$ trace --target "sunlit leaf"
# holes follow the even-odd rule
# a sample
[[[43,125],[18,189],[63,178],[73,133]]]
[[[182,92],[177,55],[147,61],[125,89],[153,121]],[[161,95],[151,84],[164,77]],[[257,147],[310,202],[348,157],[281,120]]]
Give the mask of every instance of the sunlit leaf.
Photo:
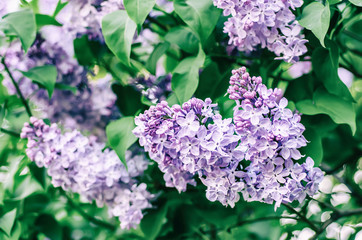
[[[132,130],[135,128],[134,117],[124,117],[119,120],[111,122],[108,126],[107,125],[106,132],[109,144],[113,148],[124,165],[127,167],[125,156],[126,151],[137,139],[133,133],[132,134]]]
[[[15,221],[17,210],[18,209],[14,209],[11,211],[6,213],[2,216],[0,218],[0,229],[2,229],[9,237],[11,232],[11,231]]]
[[[30,79],[34,82],[39,84],[47,90],[49,95],[49,98],[51,98],[55,85],[57,77],[57,70],[55,66],[51,65],[45,65],[43,66],[35,67],[30,69],[26,72],[22,72],[22,74],[26,77]]]
[[[102,23],[102,32],[104,36],[106,44],[113,53],[123,63],[128,65],[130,64],[130,60],[131,46],[136,29],[137,26],[135,22],[130,18],[125,10],[118,10],[107,15],[103,18]]]
[[[326,34],[328,30],[330,22],[330,11],[328,2],[327,0],[326,5],[324,5],[319,2],[313,2],[306,6],[303,10],[303,12],[301,18],[298,22],[300,23],[300,25],[312,31],[317,38],[319,39],[322,46],[325,47],[324,40]]]
[[[15,34],[20,40],[23,48],[26,53],[35,40],[36,34],[36,23],[34,13],[30,10],[25,10],[20,11],[16,12],[13,12],[9,14],[4,16],[0,23],[0,30],[3,29],[5,33]]]
[[[124,5],[129,17],[137,24],[139,30],[140,28],[141,30],[141,26],[144,22],[148,14],[149,14],[156,2],[156,0],[124,0]]]
[[[176,68],[173,73],[172,84],[172,90],[174,91],[177,98],[180,103],[185,102],[190,99],[195,92],[198,86],[199,78],[199,70],[203,65],[205,58],[205,54],[200,47],[197,57],[189,57],[181,61]]]

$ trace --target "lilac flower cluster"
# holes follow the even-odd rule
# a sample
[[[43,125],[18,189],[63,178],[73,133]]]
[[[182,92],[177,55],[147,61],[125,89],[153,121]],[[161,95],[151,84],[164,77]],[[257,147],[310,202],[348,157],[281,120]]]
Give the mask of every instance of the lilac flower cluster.
[[[299,57],[307,51],[305,44],[307,41],[301,33],[302,28],[295,19],[295,16],[290,9],[294,10],[303,4],[303,0],[217,0],[213,0],[215,6],[223,10],[223,14],[226,16],[232,15],[225,24],[224,28],[224,32],[228,34],[230,38],[229,43],[235,46],[241,51],[254,51],[259,44],[263,48],[267,48],[278,56],[277,59],[283,59],[289,62],[298,61]]]
[[[22,138],[27,138],[28,142],[26,152],[29,158],[33,161],[40,167],[45,167],[52,179],[52,184],[56,187],[61,187],[66,191],[70,191],[78,193],[86,200],[90,202],[95,201],[99,207],[105,205],[108,207],[109,214],[119,218],[122,228],[135,228],[140,222],[143,216],[142,211],[147,208],[151,207],[150,200],[155,196],[146,191],[146,183],[138,183],[135,177],[140,176],[148,166],[148,162],[143,155],[132,156],[131,152],[127,152],[127,158],[128,171],[120,161],[115,152],[108,149],[103,150],[105,145],[96,142],[94,138],[88,138],[82,135],[78,131],[68,132],[63,135],[56,124],[47,125],[41,120],[32,117],[30,120],[31,124],[25,123],[21,135]]]
[[[156,103],[161,101],[166,100],[168,94],[172,91],[171,86],[171,75],[168,75],[159,77],[151,75],[147,76],[144,76],[133,79],[132,80],[130,84],[136,87],[137,90],[141,92],[143,96],[144,96],[150,101],[153,103]]]
[[[204,183],[210,181],[208,195],[211,198],[216,198],[224,204],[230,203],[231,205],[235,197],[227,191],[242,190],[243,184],[239,182],[228,181],[226,176],[219,175],[225,167],[237,165],[241,158],[238,149],[232,151],[238,143],[239,136],[234,135],[234,129],[230,119],[222,120],[221,115],[214,113],[215,106],[209,98],[204,101],[194,98],[180,106],[175,104],[171,109],[164,100],[156,106],[153,106],[143,114],[140,114],[135,120],[137,126],[133,132],[139,139],[140,144],[159,165],[160,170],[165,173],[164,178],[168,187],[175,187],[179,192],[186,191],[187,184],[193,185],[197,184],[193,177],[197,172],[200,176],[205,176]],[[224,182],[225,191],[216,193],[213,189],[213,184],[211,181],[215,182],[216,178]]]
[[[5,57],[5,61],[25,97],[29,97],[37,105],[42,117],[47,118],[54,122],[61,122],[66,128],[73,129],[77,128],[83,131],[87,131],[104,139],[104,129],[109,120],[113,118],[116,111],[115,102],[116,98],[110,87],[112,78],[109,74],[105,78],[92,82],[88,80],[88,71],[77,63],[77,61],[63,48],[57,43],[46,40],[42,37],[38,36],[36,41],[26,55],[22,50],[19,42],[15,42],[8,48],[2,48],[1,52]],[[27,71],[33,67],[47,65],[45,64],[54,65],[57,69],[58,73],[57,82],[74,88],[76,93],[66,90],[55,89],[52,97],[50,100],[46,91],[40,88],[29,79],[24,77],[18,70]],[[11,94],[16,94],[15,87],[8,76],[6,74],[3,83]]]
[[[301,164],[295,162],[303,157],[298,149],[301,147],[306,146],[307,142],[303,135],[305,128],[300,122],[301,118],[298,113],[294,113],[287,108],[288,102],[286,98],[281,98],[281,89],[269,89],[263,84],[261,77],[251,77],[246,71],[245,67],[233,71],[233,75],[230,80],[230,85],[228,91],[230,98],[236,100],[237,104],[234,110],[234,122],[236,131],[241,138],[239,147],[243,145],[245,158],[250,164],[245,169],[242,178],[246,185],[243,195],[244,199],[248,201],[260,201],[270,203],[276,202],[276,208],[283,202],[291,202],[296,199],[301,203],[306,196],[315,194],[318,189],[318,184],[323,180],[323,174],[321,170],[313,167],[314,161],[309,157]]]
[[[84,35],[88,35],[89,38],[95,40],[104,41],[103,36],[101,30],[101,22],[103,17],[111,12],[119,10],[124,8],[123,4],[123,0],[71,0],[61,11],[58,15],[57,18],[58,21],[63,24],[63,28],[67,30],[65,31],[69,34],[74,38]],[[53,1],[54,3],[59,2],[57,1]]]
[[[164,178],[168,187],[175,187],[179,192],[186,191],[187,184],[196,185],[194,176],[198,175],[202,182],[207,187],[206,196],[210,201],[219,201],[225,206],[229,205],[233,207],[240,198],[240,192],[246,201],[256,201],[272,203],[277,207],[283,202],[291,202],[295,200],[303,201],[306,196],[315,194],[323,177],[321,170],[313,167],[314,163],[311,158],[307,158],[306,162],[301,164],[294,162],[302,157],[298,149],[308,143],[303,136],[304,127],[300,122],[300,116],[286,108],[288,102],[285,98],[281,99],[281,89],[270,90],[263,85],[260,77],[250,77],[244,68],[233,71],[228,92],[231,98],[237,101],[233,119],[222,119],[221,115],[216,112],[216,104],[212,104],[210,98],[204,101],[194,98],[185,103],[181,106],[177,105],[170,107],[163,101],[136,117],[135,122],[137,126],[132,132],[139,138],[139,142],[149,154],[150,158],[157,162],[161,171],[165,173]]]

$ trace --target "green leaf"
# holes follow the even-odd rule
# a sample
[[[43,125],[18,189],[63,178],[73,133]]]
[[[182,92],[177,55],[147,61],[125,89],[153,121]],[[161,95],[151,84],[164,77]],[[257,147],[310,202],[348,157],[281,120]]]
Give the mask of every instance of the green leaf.
[[[124,0],[124,6],[127,12],[129,17],[137,24],[139,31],[141,27],[145,20],[148,14],[149,14],[156,2],[156,0]]]
[[[353,103],[340,98],[321,89],[318,89],[314,94],[313,100],[305,100],[301,101],[296,104],[297,109],[302,113],[307,115],[326,114],[330,116],[335,123],[340,124],[348,124],[351,128],[353,135],[356,131],[356,115]]]
[[[138,111],[143,109],[144,106],[142,105],[141,98],[142,96],[140,92],[135,90],[132,86],[123,86],[119,84],[112,84],[112,89],[114,92],[118,97],[116,103],[123,116],[134,116]]]
[[[205,67],[200,75],[199,84],[199,85],[195,93],[195,96],[201,99],[205,99],[205,98],[213,96],[213,94],[218,86],[219,82],[223,79],[219,71],[218,65],[214,62],[212,62],[207,66],[205,66]]]
[[[78,38],[74,39],[73,43],[74,47],[74,52],[77,59],[79,63],[80,64],[84,66],[90,66],[94,64],[95,60],[95,56],[91,49],[90,44],[90,42],[88,38],[88,35],[84,35],[80,38]]]
[[[20,200],[32,195],[36,193],[43,192],[44,190],[43,188],[37,180],[30,175],[21,175],[16,179],[12,200]]]
[[[7,102],[3,103],[5,104],[0,105],[0,129],[2,126],[2,124],[5,117],[6,113]]]
[[[78,89],[76,87],[69,85],[61,83],[55,83],[55,88],[61,90],[68,90],[72,92],[74,94],[76,94]]]
[[[195,57],[190,57],[186,58],[180,62],[174,71],[172,80],[171,84],[172,86],[172,90],[174,91],[177,98],[180,103],[184,103],[192,97],[196,90],[198,86],[199,78],[199,69],[202,67],[205,60],[205,55],[200,45],[199,54]]]
[[[175,104],[181,104],[178,100],[176,95],[175,93],[171,93],[166,100],[169,105],[171,106]]]
[[[329,4],[332,5],[336,4],[342,1],[343,0],[328,0]]]
[[[199,38],[202,43],[206,41],[211,34],[215,27],[217,23],[221,13],[220,9],[216,8],[211,0],[174,0],[174,5],[175,11],[180,17],[196,34]]]
[[[300,20],[299,21],[300,25],[312,31],[315,36],[319,39],[322,46],[325,47],[324,40],[326,34],[328,30],[330,22],[330,14],[329,3],[327,2],[325,7],[322,3],[317,2],[313,2],[307,6],[303,9],[303,12]]]
[[[145,215],[140,224],[141,229],[147,239],[150,240],[156,239],[156,238],[159,234],[163,225],[164,225],[168,208],[168,206],[167,205],[155,210],[151,210]]]
[[[111,13],[105,16],[102,21],[102,30],[105,40],[106,44],[113,53],[123,64],[130,65],[130,60],[131,46],[136,29],[137,25],[130,19],[125,10],[120,10]]]
[[[57,77],[57,70],[55,66],[51,65],[45,65],[43,66],[35,67],[31,69],[26,72],[22,72],[22,74],[26,77],[39,84],[46,89],[47,89],[49,96],[49,98],[51,98],[55,85]]]
[[[40,14],[36,14],[35,17],[37,28],[40,29],[42,27],[47,25],[62,26],[54,17],[48,15]]]
[[[69,2],[63,2],[63,0],[59,0],[55,10],[53,14],[54,19],[58,14]]]
[[[156,70],[157,62],[164,53],[169,49],[170,45],[168,42],[164,42],[159,44],[155,47],[148,60],[147,59],[146,67],[149,72],[154,75],[156,74]]]
[[[315,166],[319,166],[322,161],[323,157],[323,152],[322,139],[320,135],[312,128],[307,128],[303,135],[309,142],[306,147],[302,148],[301,150],[302,154],[306,154],[306,155],[311,157],[314,160]]]
[[[62,238],[62,230],[60,225],[54,218],[54,217],[48,214],[41,214],[35,221],[35,226],[38,230],[39,231],[43,233],[49,238],[53,240],[61,240]]]
[[[136,136],[131,132],[135,128],[134,117],[128,116],[130,117],[124,117],[119,120],[111,122],[106,128],[106,134],[110,145],[115,151],[124,165],[127,167],[127,165],[125,157],[125,153],[128,148],[137,140]]]
[[[359,7],[362,7],[362,0],[349,0],[351,3]]]
[[[180,49],[181,49],[188,53],[192,54],[198,51],[199,43],[199,41],[195,35],[186,27],[182,26],[172,28],[167,34],[166,33],[165,40],[173,44],[179,45]]]
[[[16,217],[16,215],[17,209],[13,209],[12,211],[8,212],[2,216],[0,218],[0,229],[2,229],[9,237],[11,232],[11,231],[15,221]]]
[[[34,13],[29,9],[11,13],[3,17],[3,19],[0,23],[0,29],[4,29],[5,34],[9,32],[16,35],[20,40],[23,48],[26,53],[35,40],[36,36],[36,25]]]
[[[316,74],[318,78],[329,92],[347,100],[348,101],[354,101],[354,100],[349,90],[345,84],[340,80],[338,75],[339,57],[338,46],[329,42],[328,43],[333,45],[329,46],[331,47],[326,49],[322,48],[317,48],[314,52],[312,58],[312,62],[313,70]]]

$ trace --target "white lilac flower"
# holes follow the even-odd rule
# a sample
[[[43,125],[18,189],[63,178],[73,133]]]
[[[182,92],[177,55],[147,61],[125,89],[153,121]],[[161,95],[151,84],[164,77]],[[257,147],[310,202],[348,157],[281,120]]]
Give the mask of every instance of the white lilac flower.
[[[127,152],[126,163],[127,161],[128,171],[120,161],[114,150],[104,149],[104,144],[97,143],[94,138],[87,138],[81,134],[76,130],[62,134],[60,130],[56,124],[47,125],[41,120],[32,117],[30,120],[31,124],[25,123],[21,135],[22,138],[27,138],[28,142],[26,152],[28,157],[37,164],[38,167],[46,167],[54,187],[62,187],[65,191],[69,191],[79,193],[81,197],[90,202],[95,201],[99,207],[106,205],[110,215],[119,218],[122,228],[135,228],[140,222],[143,216],[142,210],[151,207],[150,200],[155,196],[146,191],[146,184],[138,182],[135,177],[142,175],[149,165],[144,155],[134,155],[130,152]]]
[[[230,16],[224,27],[224,32],[230,36],[229,44],[233,45],[241,51],[248,52],[256,50],[259,45],[262,48],[267,48],[278,56],[277,59],[284,59],[285,61],[292,62],[298,61],[299,57],[307,51],[305,44],[307,41],[301,33],[302,28],[295,19],[295,17],[291,10],[294,10],[302,5],[303,0],[267,0],[263,1],[257,0],[213,0],[215,6],[223,10],[224,16]]]

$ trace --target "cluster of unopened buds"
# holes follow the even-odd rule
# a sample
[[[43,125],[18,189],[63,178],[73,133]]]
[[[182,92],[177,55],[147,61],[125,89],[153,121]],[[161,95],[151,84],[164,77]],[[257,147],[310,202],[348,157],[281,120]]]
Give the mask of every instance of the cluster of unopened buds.
[[[216,110],[217,106],[209,98],[204,101],[194,98],[185,103],[181,106],[177,105],[170,107],[164,101],[146,111],[135,119],[136,127],[133,132],[139,138],[139,142],[149,154],[150,158],[157,162],[161,171],[164,172],[164,178],[167,186],[176,188],[179,192],[186,191],[187,184],[196,185],[195,176],[198,176],[207,188],[206,197],[211,201],[219,201],[225,206],[229,205],[233,207],[240,198],[240,192],[246,201],[257,201],[275,204],[276,209],[282,203],[287,203],[297,200],[302,203],[306,196],[315,194],[323,177],[323,173],[319,168],[315,168],[313,160],[309,157],[302,163],[302,156],[298,149],[306,145],[307,141],[302,134],[305,129],[300,122],[300,115],[287,108],[288,103],[287,99],[282,98],[280,89],[269,89],[263,84],[261,77],[250,77],[244,67],[233,71],[228,92],[230,98],[236,101],[233,119],[224,119]]]

